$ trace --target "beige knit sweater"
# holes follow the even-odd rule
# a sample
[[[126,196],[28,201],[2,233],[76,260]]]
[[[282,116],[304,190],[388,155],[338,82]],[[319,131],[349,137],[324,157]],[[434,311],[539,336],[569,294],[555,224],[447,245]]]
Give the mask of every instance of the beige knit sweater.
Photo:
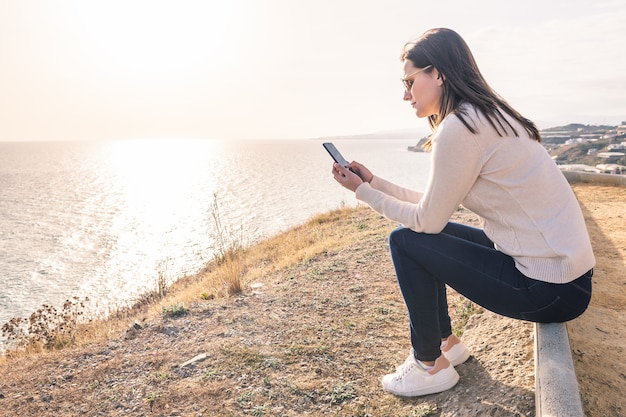
[[[478,134],[472,134],[455,115],[449,116],[441,123],[432,139],[432,161],[429,181],[423,193],[403,188],[376,176],[370,183],[364,183],[357,188],[355,196],[389,219],[400,223],[416,232],[439,233],[445,226],[453,213],[461,204],[478,215],[482,220],[485,233],[495,244],[497,249],[514,258],[517,268],[525,275],[534,279],[555,283],[567,283],[582,275],[596,264],[583,216],[577,200],[567,181],[542,145],[528,137],[524,129],[513,119],[508,119],[520,136],[516,137],[511,131],[508,136],[500,137],[483,116],[478,114],[473,107],[466,105],[469,120],[478,130]]]

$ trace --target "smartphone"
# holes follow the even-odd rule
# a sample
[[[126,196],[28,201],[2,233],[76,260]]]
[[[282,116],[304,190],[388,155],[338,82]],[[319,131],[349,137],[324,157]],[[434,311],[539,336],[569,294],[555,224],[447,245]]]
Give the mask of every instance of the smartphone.
[[[324,148],[325,148],[334,160],[336,162],[345,167],[349,164],[346,160],[336,148],[333,143],[323,143]]]

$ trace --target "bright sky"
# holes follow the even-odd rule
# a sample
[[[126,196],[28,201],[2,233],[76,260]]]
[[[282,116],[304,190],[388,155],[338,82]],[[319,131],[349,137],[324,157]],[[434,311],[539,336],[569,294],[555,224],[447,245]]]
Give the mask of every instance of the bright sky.
[[[522,113],[543,128],[568,123],[617,124],[626,119],[626,0],[519,0],[515,3],[496,0],[419,1],[415,0],[170,0],[0,0],[0,140],[59,140],[155,137],[253,138],[301,138],[377,132],[410,128],[426,128],[426,122],[415,118],[411,108],[402,99],[400,50],[404,42],[433,27],[449,27],[459,32],[469,44],[488,83]]]

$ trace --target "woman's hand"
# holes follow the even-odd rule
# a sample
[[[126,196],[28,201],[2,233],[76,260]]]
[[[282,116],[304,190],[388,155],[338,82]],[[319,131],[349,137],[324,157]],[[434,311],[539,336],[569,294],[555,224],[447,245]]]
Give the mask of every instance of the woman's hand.
[[[364,181],[354,172],[345,167],[344,167],[337,163],[334,163],[332,172],[334,177],[336,181],[344,187],[354,192]],[[349,164],[352,165],[353,163]]]
[[[372,179],[373,179],[373,175],[370,170],[363,165],[355,161],[352,161],[348,166],[349,169],[360,177],[363,182],[366,182],[371,183]]]

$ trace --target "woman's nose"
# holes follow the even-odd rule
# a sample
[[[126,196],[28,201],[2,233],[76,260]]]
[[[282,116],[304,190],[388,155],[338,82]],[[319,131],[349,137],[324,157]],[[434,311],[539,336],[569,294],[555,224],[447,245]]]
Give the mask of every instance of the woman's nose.
[[[404,101],[410,101],[412,98],[412,96],[410,92],[411,91],[405,90],[403,98]]]

